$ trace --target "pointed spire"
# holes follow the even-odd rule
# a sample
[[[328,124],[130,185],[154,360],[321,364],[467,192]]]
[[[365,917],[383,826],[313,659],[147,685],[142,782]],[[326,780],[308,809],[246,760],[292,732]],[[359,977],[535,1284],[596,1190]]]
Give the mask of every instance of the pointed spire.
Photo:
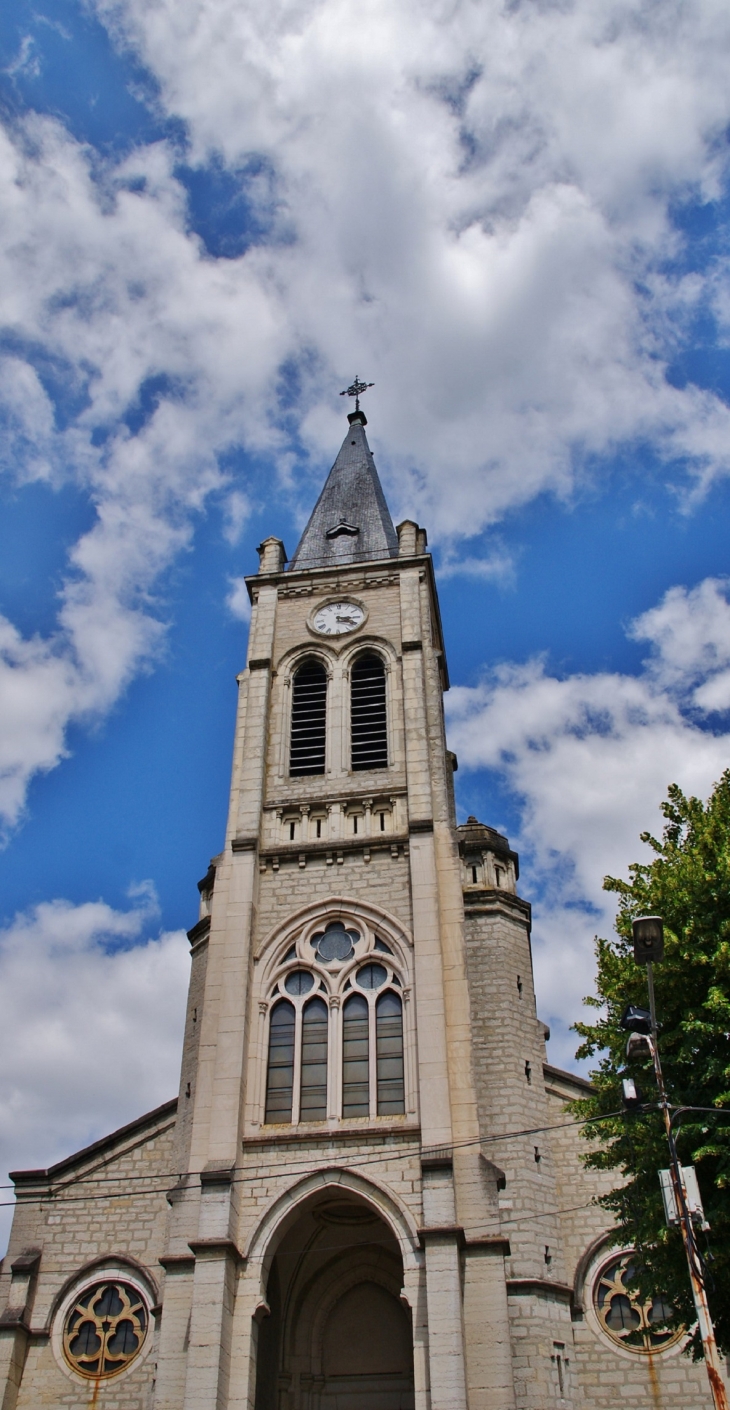
[[[398,541],[365,432],[366,418],[360,409],[348,415],[349,429],[291,562],[289,570],[333,566],[398,556]]]

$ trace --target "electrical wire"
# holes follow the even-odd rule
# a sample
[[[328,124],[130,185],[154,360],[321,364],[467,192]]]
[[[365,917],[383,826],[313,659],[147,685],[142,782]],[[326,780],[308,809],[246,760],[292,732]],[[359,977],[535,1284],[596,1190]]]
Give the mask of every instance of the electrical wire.
[[[621,1112],[612,1112],[596,1117],[539,1127],[528,1128],[481,1138],[475,1138],[445,1146],[424,1147],[420,1144],[411,1143],[409,1150],[391,1150],[386,1148],[347,1162],[347,1169],[356,1169],[372,1164],[380,1164],[385,1158],[389,1161],[412,1159],[414,1155],[450,1154],[456,1150],[525,1138],[537,1134],[583,1126],[596,1122],[615,1118]],[[60,1192],[50,1190],[38,1196],[21,1197],[22,1206],[35,1204],[75,1202],[134,1195],[136,1190],[68,1196],[62,1192],[83,1184],[122,1183],[145,1180],[177,1180],[199,1177],[203,1171],[188,1171],[156,1172],[150,1174],[106,1176],[79,1176],[59,1186]],[[277,1169],[310,1171],[314,1160],[301,1158],[293,1161],[276,1160]],[[252,1171],[246,1171],[239,1177],[234,1177],[231,1183],[253,1182],[270,1177],[270,1173],[258,1175]],[[144,1194],[167,1193],[171,1186],[167,1185],[138,1192]],[[0,1201],[0,1207],[14,1206],[17,1200]],[[13,1185],[3,1185],[0,1189],[12,1189]],[[335,1140],[338,1132],[331,1132]]]

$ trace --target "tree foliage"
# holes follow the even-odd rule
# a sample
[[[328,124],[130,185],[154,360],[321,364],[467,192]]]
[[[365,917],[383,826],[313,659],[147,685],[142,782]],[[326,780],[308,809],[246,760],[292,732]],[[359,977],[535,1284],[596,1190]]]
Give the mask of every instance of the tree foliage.
[[[594,1147],[585,1158],[588,1167],[621,1171],[622,1182],[600,1201],[617,1221],[616,1243],[637,1247],[640,1257],[639,1285],[646,1296],[664,1293],[673,1304],[675,1325],[694,1326],[695,1315],[680,1232],[666,1228],[657,1170],[670,1164],[651,1059],[627,1063],[621,1017],[627,1002],[648,1007],[646,973],[633,960],[631,920],[641,914],[662,915],[665,927],[665,958],[654,970],[660,1054],[671,1104],[724,1109],[729,1115],[688,1114],[682,1120],[677,1139],[680,1161],[696,1166],[706,1217],[710,1224],[707,1287],[719,1348],[730,1355],[730,769],[723,775],[706,805],[672,785],[662,809],[666,820],[661,841],[642,833],[655,855],[651,863],[631,865],[629,882],[607,876],[603,888],[618,894],[617,938],[596,940],[598,967],[597,994],[586,1002],[599,1012],[595,1022],[574,1025],[582,1040],[578,1057],[602,1056],[592,1078],[596,1094],[572,1104],[574,1113],[583,1118],[609,1117],[583,1128]],[[642,1113],[610,1116],[620,1109],[621,1077],[628,1072],[643,1090],[645,1107]],[[697,1332],[691,1342],[693,1355],[702,1355]],[[704,1234],[698,1236],[706,1258]]]

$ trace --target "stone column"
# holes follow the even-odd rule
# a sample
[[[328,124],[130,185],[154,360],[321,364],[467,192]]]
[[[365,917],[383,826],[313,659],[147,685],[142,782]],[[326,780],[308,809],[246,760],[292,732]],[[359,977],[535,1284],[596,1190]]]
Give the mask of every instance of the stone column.
[[[456,1225],[452,1160],[447,1154],[422,1158],[424,1226],[419,1233],[425,1250],[428,1327],[429,1368],[432,1407],[442,1410],[467,1410],[467,1398],[463,1327],[460,1252],[464,1245],[464,1230]]]
[[[467,1343],[469,1410],[515,1410],[515,1399],[504,1258],[509,1252],[509,1241],[500,1237],[468,1241],[464,1258],[464,1319]]]
[[[240,1145],[241,1106],[247,1037],[247,996],[252,922],[258,876],[257,855],[267,751],[272,655],[277,602],[276,584],[262,581],[256,593],[249,642],[246,709],[235,744],[236,772],[229,819],[227,849],[217,868],[213,900],[189,1168],[192,1182],[201,1171],[198,1227],[190,1230],[189,1245],[195,1259],[183,1410],[223,1410],[228,1401],[232,1326],[239,1255],[235,1245],[240,1187],[236,1179]],[[263,547],[262,570],[276,568],[267,561],[279,551],[271,540]]]

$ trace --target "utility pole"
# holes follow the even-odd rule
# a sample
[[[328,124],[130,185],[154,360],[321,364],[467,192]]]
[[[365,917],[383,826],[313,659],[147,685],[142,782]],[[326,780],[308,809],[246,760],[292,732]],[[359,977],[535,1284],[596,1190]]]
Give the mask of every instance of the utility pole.
[[[635,960],[646,967],[650,1009],[651,1035],[635,1030],[629,1039],[629,1047],[642,1041],[649,1046],[653,1062],[669,1149],[671,1174],[680,1227],[688,1265],[690,1279],[707,1372],[715,1410],[728,1410],[728,1400],[722,1377],[714,1329],[707,1300],[702,1267],[696,1245],[695,1232],[688,1206],[687,1192],[675,1142],[670,1105],[667,1096],[659,1054],[657,1021],[653,974],[653,963],[663,958],[663,922],[661,917],[643,916],[632,921]]]

